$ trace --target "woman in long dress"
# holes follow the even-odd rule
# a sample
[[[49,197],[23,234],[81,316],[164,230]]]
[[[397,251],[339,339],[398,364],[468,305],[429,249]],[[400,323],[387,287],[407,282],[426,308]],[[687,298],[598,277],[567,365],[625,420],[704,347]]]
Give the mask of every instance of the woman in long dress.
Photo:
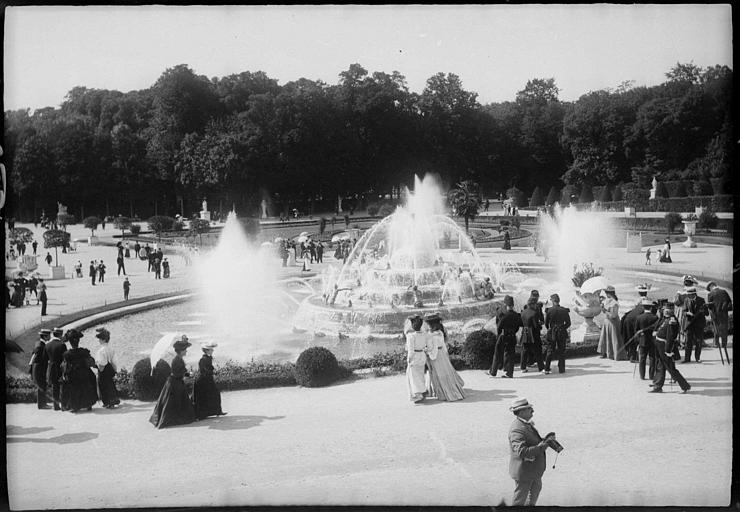
[[[188,342],[187,336],[183,335],[181,339],[175,342],[173,346],[176,354],[171,363],[171,372],[161,392],[149,421],[159,429],[175,425],[187,424],[195,421],[195,412],[183,379],[188,374],[183,358],[187,352],[187,348],[192,345]]]
[[[428,334],[420,332],[423,322],[421,315],[415,315],[409,318],[410,330],[405,331],[407,358],[407,368],[406,372],[408,389],[410,398],[414,403],[420,403],[424,398],[424,393],[426,390],[424,371],[427,359],[426,355],[431,347]]]
[[[97,402],[98,398],[96,379],[91,367],[97,366],[95,360],[91,355],[89,349],[79,348],[79,342],[83,334],[75,329],[69,329],[65,334],[65,338],[72,348],[64,352],[62,365],[63,369],[62,374],[61,396],[62,410],[68,410],[74,413],[82,409],[91,410],[93,405]]]
[[[426,321],[432,340],[433,346],[428,359],[430,382],[430,394],[440,400],[449,401],[460,400],[464,398],[464,381],[453,367],[449,357],[446,342],[447,335],[439,315],[435,313],[426,317]]]
[[[225,415],[226,413],[222,411],[220,393],[214,381],[214,368],[212,358],[213,352],[217,344],[211,341],[202,345],[203,355],[199,362],[199,371],[194,383],[193,396],[194,409],[196,418],[200,420],[209,416],[214,416]]]
[[[602,305],[602,311],[605,315],[605,320],[602,326],[597,350],[601,355],[602,358],[609,358],[615,360],[627,360],[627,355],[624,346],[624,341],[621,336],[620,328],[619,305],[614,287],[608,286],[602,293],[603,300]]]
[[[114,350],[109,346],[110,334],[108,330],[104,328],[98,328],[96,336],[100,344],[100,348],[97,353],[95,359],[98,370],[98,388],[99,396],[105,408],[113,408],[120,403],[114,381],[114,377],[117,371],[117,365]]]

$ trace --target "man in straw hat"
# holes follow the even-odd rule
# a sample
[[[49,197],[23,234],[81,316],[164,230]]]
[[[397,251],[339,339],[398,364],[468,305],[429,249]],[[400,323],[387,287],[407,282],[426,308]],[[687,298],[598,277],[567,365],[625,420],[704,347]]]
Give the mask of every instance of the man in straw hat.
[[[646,367],[648,367],[648,375],[650,379],[654,378],[656,370],[656,354],[653,339],[653,331],[657,326],[660,319],[656,314],[658,304],[645,297],[642,301],[643,313],[638,316],[635,322],[636,332],[640,332],[637,340],[639,355],[639,371],[641,380],[645,380],[646,376]]]
[[[62,375],[61,368],[64,355],[67,349],[65,342],[63,329],[59,327],[55,327],[52,331],[52,339],[46,344],[45,348],[49,362],[48,366],[47,381],[52,390],[53,404],[54,410],[61,410],[61,404],[60,393],[61,389],[60,380]]]
[[[532,418],[533,414],[533,408],[526,398],[520,397],[512,401],[510,409],[516,417],[510,427],[508,435],[510,450],[509,474],[515,483],[512,506],[535,506],[542,488],[542,476],[545,470],[546,462],[546,449],[555,438],[553,433],[549,434],[543,439],[535,428]]]
[[[503,378],[513,378],[513,373],[516,344],[516,336],[517,332],[523,325],[521,315],[514,311],[514,301],[511,296],[506,295],[503,300],[506,310],[500,313],[497,318],[497,326],[498,334],[493,361],[489,372],[494,378],[498,370],[503,368],[504,372]]]

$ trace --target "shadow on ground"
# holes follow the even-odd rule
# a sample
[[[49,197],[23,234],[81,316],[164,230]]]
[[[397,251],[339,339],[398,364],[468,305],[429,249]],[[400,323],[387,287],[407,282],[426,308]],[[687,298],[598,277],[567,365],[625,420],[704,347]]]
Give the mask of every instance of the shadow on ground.
[[[259,426],[266,420],[277,420],[284,419],[286,416],[254,416],[238,415],[230,416],[210,417],[181,427],[206,427],[215,430],[243,430]]]
[[[134,412],[144,409],[154,409],[155,402],[148,403],[134,404],[123,402],[116,407],[111,409],[100,407],[93,407],[91,412],[95,414],[109,415],[112,414],[120,414]],[[86,411],[79,411],[83,413]]]
[[[53,427],[24,427],[12,425],[8,425],[6,428],[6,436],[23,435],[36,434],[48,431],[53,430]]]
[[[98,438],[99,434],[91,432],[81,432],[77,433],[72,433],[64,434],[50,438],[38,438],[16,437],[7,437],[7,443],[19,443],[23,442],[40,443],[52,443],[61,445],[66,444],[81,443]]]

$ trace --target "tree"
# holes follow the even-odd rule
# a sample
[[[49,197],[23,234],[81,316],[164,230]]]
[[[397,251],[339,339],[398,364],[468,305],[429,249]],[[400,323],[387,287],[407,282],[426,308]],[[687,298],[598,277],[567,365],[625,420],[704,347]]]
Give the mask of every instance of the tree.
[[[33,232],[29,228],[21,227],[15,227],[9,231],[8,239],[11,244],[16,244],[20,242],[27,244],[33,243]]]
[[[481,202],[478,184],[468,180],[457,183],[455,188],[451,189],[448,193],[448,200],[455,214],[464,218],[466,233],[468,233],[469,225],[469,221],[475,218],[479,212],[481,207]]]
[[[682,217],[679,213],[673,212],[669,212],[665,214],[664,220],[668,233],[671,234],[675,228],[677,226],[683,221]]]
[[[548,195],[545,201],[546,206],[547,205],[554,205],[555,203],[560,201],[561,194],[557,187],[553,186],[552,186],[549,191]]]
[[[620,182],[620,183],[615,186],[613,191],[612,194],[612,201],[616,201],[615,202],[624,200],[623,199],[623,183]]]
[[[132,221],[129,217],[125,217],[118,215],[113,221],[115,228],[121,230],[122,234],[122,238],[124,238],[124,233],[126,229],[130,229],[132,225]]]
[[[82,221],[82,225],[86,227],[86,228],[90,230],[90,236],[95,236],[95,231],[98,227],[101,221],[98,217],[85,217]]]
[[[59,230],[48,230],[43,233],[44,243],[44,248],[54,248],[55,250],[56,266],[59,266],[58,261],[58,253],[57,248],[61,246],[64,250],[69,245],[70,241],[71,235],[65,231]]]
[[[610,202],[612,199],[612,194],[610,188],[608,184],[603,186],[600,192],[599,197],[599,201],[602,203]]]
[[[147,221],[149,228],[156,233],[157,237],[160,238],[162,233],[171,229],[175,219],[171,217],[167,216],[158,215],[150,218]]]
[[[534,190],[530,199],[529,206],[534,207],[538,207],[544,205],[544,199],[542,195],[542,191],[538,185]]]
[[[581,192],[579,198],[579,203],[589,203],[594,200],[592,187],[588,184],[583,184]]]
[[[514,186],[510,188],[506,191],[507,197],[512,200],[513,206],[517,207],[521,207],[525,205],[525,196],[523,191]]]
[[[199,244],[202,245],[202,234],[209,232],[210,228],[210,224],[209,220],[197,218],[190,221],[190,229],[189,231],[191,236],[199,235]]]

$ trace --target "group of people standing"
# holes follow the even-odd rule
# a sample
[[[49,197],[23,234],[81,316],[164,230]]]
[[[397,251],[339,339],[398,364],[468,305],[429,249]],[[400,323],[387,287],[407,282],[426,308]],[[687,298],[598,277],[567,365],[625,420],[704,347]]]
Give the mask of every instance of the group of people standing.
[[[7,282],[5,288],[5,304],[7,310],[11,306],[18,308],[31,305],[31,294],[36,298],[36,305],[41,305],[41,316],[46,316],[48,299],[47,292],[47,286],[42,278],[36,272],[29,274],[27,278],[25,273],[20,272],[15,278]]]
[[[149,420],[157,429],[178,425],[186,424],[212,416],[218,416],[228,414],[222,411],[220,393],[214,381],[213,351],[218,345],[210,340],[201,345],[203,354],[199,362],[199,371],[193,385],[192,398],[188,391],[184,378],[191,376],[186,367],[184,360],[188,348],[192,345],[186,335],[182,335],[173,345],[175,355],[171,364],[171,372],[161,391]]]
[[[447,341],[447,335],[439,314],[435,313],[423,317],[417,314],[408,318],[408,324],[404,331],[406,342],[407,364],[407,385],[411,402],[419,404],[428,397],[435,397],[439,400],[448,401],[455,401],[464,399],[464,381],[453,367],[448,354]]]
[[[538,371],[544,374],[550,374],[552,361],[557,358],[558,372],[565,373],[565,347],[569,336],[568,331],[571,324],[568,308],[561,307],[559,294],[552,294],[550,298],[551,306],[543,312],[544,303],[540,302],[538,290],[532,290],[526,304],[520,313],[514,310],[514,298],[506,294],[503,300],[504,307],[495,317],[494,329],[497,335],[493,359],[489,374],[495,378],[499,371],[503,371],[502,378],[513,378],[517,344],[520,348],[520,368],[523,373],[529,372],[528,366],[536,363]],[[546,328],[545,341],[545,356],[543,361],[542,327]]]
[[[96,337],[101,345],[93,358],[89,350],[78,346],[83,334],[76,329],[70,329],[65,332],[60,328],[42,329],[39,333],[39,339],[34,347],[29,364],[29,370],[36,388],[36,402],[39,409],[50,409],[48,392],[51,387],[51,398],[54,410],[77,412],[84,409],[90,410],[99,399],[105,408],[113,408],[120,404],[114,378],[118,368],[116,363],[115,352],[109,345],[110,333],[104,328],[97,329]],[[92,370],[97,369],[97,376]],[[71,348],[67,349],[67,342]]]

